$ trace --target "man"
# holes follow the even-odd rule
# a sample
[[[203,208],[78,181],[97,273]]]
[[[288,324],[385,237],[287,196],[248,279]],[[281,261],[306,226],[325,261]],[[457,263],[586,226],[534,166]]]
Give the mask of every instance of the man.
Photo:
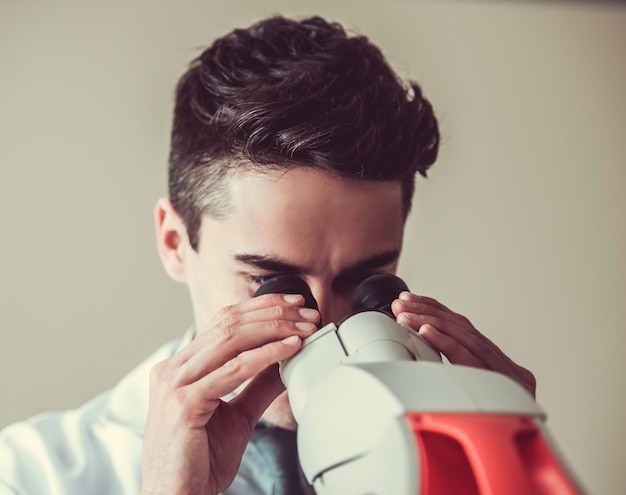
[[[405,221],[410,208],[416,172],[424,175],[437,156],[439,134],[432,108],[415,82],[405,86],[390,69],[379,50],[362,37],[348,37],[341,27],[316,17],[299,22],[277,17],[220,38],[191,64],[177,86],[169,169],[169,198],[159,200],[156,209],[157,245],[167,274],[188,286],[196,324],[182,341],[162,348],[114,388],[77,411],[43,416],[8,428],[0,438],[0,494],[140,493],[145,494],[270,494],[286,490],[262,448],[261,436],[281,438],[297,428],[274,364],[295,354],[320,321],[337,321],[349,312],[349,300],[355,285],[372,273],[396,271]],[[397,319],[413,328],[454,363],[488,368],[512,377],[534,394],[534,378],[529,371],[515,364],[463,317],[430,298],[404,293],[392,306]],[[252,297],[265,278],[286,273],[299,275],[309,284],[321,310],[304,309],[302,296],[274,294]]]

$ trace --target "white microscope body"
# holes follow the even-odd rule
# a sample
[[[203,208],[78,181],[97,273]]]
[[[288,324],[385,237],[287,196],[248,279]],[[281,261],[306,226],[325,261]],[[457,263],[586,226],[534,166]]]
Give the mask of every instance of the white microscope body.
[[[443,363],[439,354],[413,330],[397,323],[385,313],[366,311],[351,316],[338,326],[331,322],[305,340],[300,353],[282,363],[280,369],[298,425],[298,450],[303,471],[318,495],[568,495],[584,493],[559,456],[544,425],[545,415],[527,391],[505,376],[494,372]]]

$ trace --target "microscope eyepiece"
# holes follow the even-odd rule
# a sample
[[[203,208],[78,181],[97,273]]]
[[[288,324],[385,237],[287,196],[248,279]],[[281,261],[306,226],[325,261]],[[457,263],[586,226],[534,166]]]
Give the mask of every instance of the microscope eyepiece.
[[[307,283],[302,279],[294,275],[278,275],[267,280],[255,292],[254,297],[269,293],[284,294],[300,294],[305,298],[304,307],[314,309],[319,311],[318,305]],[[318,328],[321,328],[321,320],[318,324]]]
[[[391,274],[376,274],[367,278],[356,287],[352,297],[352,311],[355,313],[366,311],[379,311],[384,313],[395,319],[395,316],[391,309],[392,302],[397,299],[400,293],[409,290],[405,282],[400,278]]]
[[[409,290],[405,282],[400,278],[391,274],[376,274],[367,278],[358,285],[353,293],[351,302],[353,314],[366,311],[377,311],[382,312],[395,319],[391,307],[392,302],[398,297],[401,292]],[[254,297],[269,293],[284,294],[302,294],[305,300],[304,306],[319,311],[318,305],[307,283],[302,279],[294,275],[279,275],[269,279],[262,284],[255,293]],[[323,327],[321,320],[317,328]]]

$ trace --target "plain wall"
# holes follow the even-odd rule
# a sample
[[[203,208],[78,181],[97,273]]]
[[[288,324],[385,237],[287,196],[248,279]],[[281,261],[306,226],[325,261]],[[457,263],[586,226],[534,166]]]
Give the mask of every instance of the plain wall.
[[[626,426],[625,374],[626,272],[626,168],[626,8],[613,4],[451,1],[366,3],[362,2],[212,1],[112,1],[106,2],[26,0],[0,3],[0,210],[2,214],[0,270],[0,427],[44,410],[73,408],[110,386],[164,342],[180,336],[192,321],[185,288],[168,280],[160,266],[154,246],[152,208],[164,189],[173,86],[189,60],[218,35],[276,12],[292,15],[321,14],[367,35],[380,46],[401,75],[419,80],[439,115],[443,136],[440,158],[427,181],[419,180],[413,212],[408,222],[401,274],[415,291],[432,296],[466,316],[514,359],[534,371],[538,380],[538,402],[548,412],[550,430],[567,459],[592,494],[626,494]]]

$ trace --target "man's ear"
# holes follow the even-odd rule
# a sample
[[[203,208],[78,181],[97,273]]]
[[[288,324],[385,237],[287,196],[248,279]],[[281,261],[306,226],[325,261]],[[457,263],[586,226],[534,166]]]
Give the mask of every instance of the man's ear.
[[[176,281],[184,283],[187,283],[186,271],[189,253],[192,248],[189,242],[187,230],[183,221],[171,204],[169,198],[162,198],[158,200],[155,209],[155,222],[158,252],[165,270],[170,277]]]

